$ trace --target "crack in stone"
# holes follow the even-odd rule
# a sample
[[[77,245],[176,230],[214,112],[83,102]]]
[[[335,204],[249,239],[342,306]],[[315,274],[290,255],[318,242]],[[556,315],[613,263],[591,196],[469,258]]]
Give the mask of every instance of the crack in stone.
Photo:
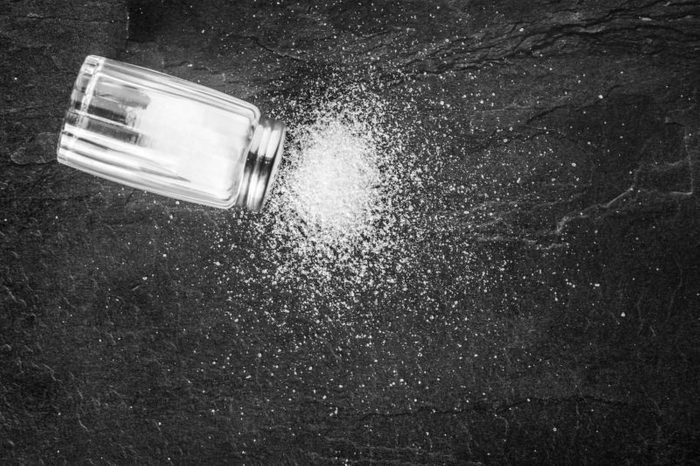
[[[639,18],[649,18],[644,12],[658,4],[668,2],[650,2],[649,4],[633,10],[621,8],[611,10],[604,15],[573,23],[556,21],[556,15],[566,10],[560,10],[551,14],[549,20],[516,22],[502,28],[507,30],[504,34],[487,30],[468,36],[460,36],[433,45],[432,50],[423,49],[409,54],[411,58],[402,62],[401,66],[409,72],[412,66],[421,65],[419,72],[440,73],[447,71],[461,70],[523,55],[542,54],[559,42],[568,37],[579,37],[585,40],[595,39],[600,46],[631,46],[646,39],[662,38],[666,41],[673,40],[676,44],[689,52],[675,52],[684,55],[700,50],[700,21],[696,20],[684,27],[662,24],[672,19],[693,17],[700,12],[699,8],[661,13],[652,18],[657,23],[651,23]],[[630,33],[639,37],[633,42],[626,41],[602,40],[619,33],[628,38]],[[667,34],[661,36],[651,33],[656,31],[669,31],[679,35],[675,39],[669,38]],[[679,6],[698,6],[691,3],[671,4],[667,8]],[[658,53],[657,49],[648,53]],[[467,46],[468,42],[476,45]]]

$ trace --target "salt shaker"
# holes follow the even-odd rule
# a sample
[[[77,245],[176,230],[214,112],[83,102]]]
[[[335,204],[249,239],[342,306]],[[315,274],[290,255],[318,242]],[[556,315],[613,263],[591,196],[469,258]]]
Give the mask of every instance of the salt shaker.
[[[140,189],[174,198],[220,208],[229,208],[235,205],[257,210],[261,208],[272,185],[283,150],[285,127],[281,122],[262,118],[259,110],[254,105],[211,89],[155,71],[109,59],[91,55],[85,59],[74,86],[57,150],[59,162],[94,175]]]

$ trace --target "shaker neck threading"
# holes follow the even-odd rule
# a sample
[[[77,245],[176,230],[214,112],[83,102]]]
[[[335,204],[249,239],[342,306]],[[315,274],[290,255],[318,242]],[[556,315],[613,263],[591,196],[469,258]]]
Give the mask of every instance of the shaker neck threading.
[[[236,201],[236,205],[245,207],[256,212],[261,209],[273,184],[279,163],[282,156],[285,132],[285,125],[277,120],[262,119],[255,129],[252,138],[244,169],[243,176]]]

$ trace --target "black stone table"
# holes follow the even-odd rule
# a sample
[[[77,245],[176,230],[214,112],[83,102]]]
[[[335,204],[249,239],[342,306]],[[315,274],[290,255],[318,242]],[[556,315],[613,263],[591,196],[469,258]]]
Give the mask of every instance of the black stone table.
[[[418,0],[336,1],[29,0],[0,0],[0,458],[1,464],[687,464],[700,461],[700,267],[699,174],[700,4],[692,1],[422,1]],[[385,135],[396,181],[378,187],[387,200],[364,243],[386,239],[383,251],[336,245],[324,253],[291,251],[284,228],[294,220],[275,209],[284,199],[277,191],[267,212],[224,211],[180,202],[120,186],[57,164],[54,149],[75,74],[86,54],[96,54],[154,68],[248,100],[289,125],[288,147],[293,155],[318,106],[360,109],[358,118],[371,118],[367,133]],[[294,164],[285,161],[280,176],[290,176]]]

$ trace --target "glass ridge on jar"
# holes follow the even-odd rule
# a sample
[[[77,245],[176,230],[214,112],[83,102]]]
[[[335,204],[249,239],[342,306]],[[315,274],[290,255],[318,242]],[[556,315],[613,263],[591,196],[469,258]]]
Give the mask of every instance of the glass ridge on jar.
[[[220,208],[229,208],[235,205],[257,211],[261,208],[272,186],[283,149],[285,128],[282,122],[262,118],[257,107],[244,101],[194,83],[141,67],[91,55],[85,59],[75,83],[58,145],[57,156],[59,162],[91,174],[129,186],[174,198]]]

